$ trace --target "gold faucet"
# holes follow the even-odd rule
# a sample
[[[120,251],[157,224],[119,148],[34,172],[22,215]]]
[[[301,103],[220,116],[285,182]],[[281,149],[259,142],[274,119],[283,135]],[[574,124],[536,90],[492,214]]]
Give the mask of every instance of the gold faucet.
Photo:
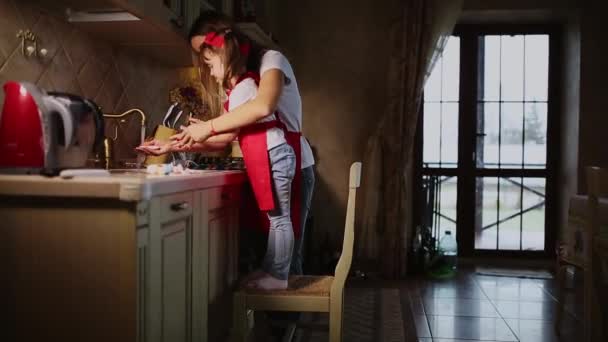
[[[134,113],[139,113],[141,121],[140,138],[140,145],[144,142],[145,138],[146,122],[146,117],[145,113],[141,110],[137,108],[132,108],[120,114],[114,114],[104,113],[103,116],[109,118],[121,118],[129,114]],[[110,143],[106,137],[104,143],[106,155],[106,168],[109,168],[110,162],[112,159],[111,152]],[[120,122],[126,122],[123,118]]]

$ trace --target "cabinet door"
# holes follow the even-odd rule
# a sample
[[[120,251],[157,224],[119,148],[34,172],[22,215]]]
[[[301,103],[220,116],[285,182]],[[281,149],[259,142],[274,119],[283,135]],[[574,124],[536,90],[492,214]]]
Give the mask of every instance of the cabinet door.
[[[196,220],[193,215],[193,209],[196,205],[192,191],[155,198],[151,201],[149,231],[148,276],[146,309],[146,341],[163,342],[180,342],[192,341],[192,243],[193,227]]]
[[[136,298],[137,308],[137,342],[143,342],[147,341],[146,326],[147,321],[146,320],[147,313],[146,304],[148,300],[147,296],[149,283],[148,273],[149,261],[149,247],[148,243],[149,239],[149,226],[142,226],[137,228],[137,294]]]
[[[208,291],[209,305],[208,309],[209,313],[209,341],[219,341],[226,337],[231,326],[232,312],[232,297],[238,276],[238,230],[236,229],[238,220],[238,209],[233,206],[220,207],[210,211],[208,224],[209,234],[209,284]]]
[[[164,224],[161,229],[162,277],[162,342],[191,341],[191,288],[190,284],[191,270],[191,252],[192,216]]]

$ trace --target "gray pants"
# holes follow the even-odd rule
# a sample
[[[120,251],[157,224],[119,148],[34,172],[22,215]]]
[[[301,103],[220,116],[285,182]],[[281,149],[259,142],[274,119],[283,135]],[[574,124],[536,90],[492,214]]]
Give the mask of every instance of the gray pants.
[[[278,279],[287,280],[289,273],[294,244],[294,236],[290,213],[291,186],[295,173],[296,159],[292,147],[287,144],[281,144],[268,151],[269,155],[273,186],[273,190],[276,207],[274,210],[268,212],[268,216],[270,223],[267,248],[262,267],[263,270]]]
[[[302,248],[305,234],[306,222],[310,210],[315,181],[314,167],[310,166],[302,169],[301,190],[301,226],[299,239],[295,239],[290,274],[301,275],[303,274],[303,270],[302,266],[303,262]]]

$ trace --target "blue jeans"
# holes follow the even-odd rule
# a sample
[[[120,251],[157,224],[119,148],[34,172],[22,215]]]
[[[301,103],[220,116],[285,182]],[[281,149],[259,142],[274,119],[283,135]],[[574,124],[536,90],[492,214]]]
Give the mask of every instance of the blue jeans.
[[[268,212],[268,216],[270,223],[267,248],[261,269],[278,279],[287,280],[289,274],[290,266],[294,244],[294,236],[290,213],[291,191],[291,186],[295,173],[296,161],[295,154],[292,147],[287,144],[281,144],[268,151],[272,176],[273,191],[275,202],[275,209]]]
[[[303,262],[302,248],[304,241],[307,216],[310,211],[312,198],[315,182],[314,166],[310,166],[302,169],[301,182],[301,226],[299,238],[295,240],[291,264],[290,274],[301,275],[303,274],[303,270],[302,266]]]

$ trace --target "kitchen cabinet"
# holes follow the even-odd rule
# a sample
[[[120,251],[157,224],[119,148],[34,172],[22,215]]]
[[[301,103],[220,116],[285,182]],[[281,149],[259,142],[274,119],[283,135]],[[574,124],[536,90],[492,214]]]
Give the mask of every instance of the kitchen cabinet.
[[[231,298],[238,276],[238,209],[244,176],[242,172],[219,172],[203,177],[127,177],[94,178],[83,180],[57,180],[34,176],[0,176],[0,217],[4,218],[0,230],[0,249],[4,260],[16,260],[6,264],[6,273],[11,280],[9,289],[16,301],[14,341],[42,340],[54,337],[59,340],[164,342],[219,341],[228,337],[231,321]]]
[[[207,10],[211,9],[216,11],[223,12],[234,19],[238,28],[250,37],[250,38],[259,42],[265,46],[273,48],[277,47],[275,43],[264,29],[270,26],[270,22],[272,5],[267,0],[261,1],[252,1],[251,5],[254,9],[258,19],[251,21],[251,18],[246,18],[235,6],[239,5],[238,1],[230,0],[210,0],[206,1],[198,0],[169,0],[173,15],[178,18],[180,18],[179,22],[183,31],[186,36],[201,10]]]
[[[76,27],[115,46],[127,49],[156,59],[166,65],[179,67],[192,65],[191,50],[187,41],[182,18],[173,11],[172,3],[177,0],[166,1],[162,0],[60,0],[54,1],[34,0],[39,7],[46,11],[54,14],[58,17],[63,18]],[[192,1],[188,3],[197,4]]]
[[[150,291],[146,306],[142,309],[147,312],[145,320],[149,329],[139,341],[219,341],[220,337],[225,338],[229,332],[231,319],[231,297],[235,283],[238,277],[238,204],[240,187],[236,186],[210,188],[202,191],[176,194],[153,200],[150,224],[152,236],[147,237],[152,245],[151,253],[144,254],[145,259],[139,260],[138,265],[149,270],[151,276],[143,287]]]
[[[274,6],[271,0],[258,0],[250,2],[256,11],[256,19],[238,17],[239,12],[234,9],[240,4],[233,0],[62,0],[52,1],[34,0],[40,7],[61,17],[80,29],[107,41],[116,46],[125,48],[156,59],[168,66],[187,67],[192,66],[192,53],[187,37],[188,31],[202,9],[213,9],[234,17],[238,27],[251,38],[271,48],[277,47],[268,32],[273,26]]]
[[[276,15],[275,11],[276,5],[273,0],[248,0],[248,4],[245,8],[249,8],[249,12],[244,12],[242,2],[244,1],[229,0],[230,4],[229,7],[231,11],[228,15],[234,16],[237,27],[251,38],[264,46],[275,49],[278,48],[270,32],[274,27],[274,23],[273,19]]]

